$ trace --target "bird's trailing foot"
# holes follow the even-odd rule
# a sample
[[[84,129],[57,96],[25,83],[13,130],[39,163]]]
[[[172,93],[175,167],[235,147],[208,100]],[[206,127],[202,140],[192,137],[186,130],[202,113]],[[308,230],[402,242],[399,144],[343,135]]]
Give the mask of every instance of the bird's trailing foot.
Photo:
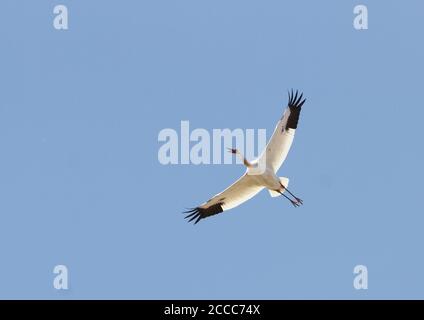
[[[281,183],[282,188],[288,192],[295,200],[296,203],[297,201],[299,207],[300,204],[301,205],[303,205],[303,200],[297,197],[291,192],[283,185]]]
[[[303,200],[297,197],[295,197],[296,200],[298,204],[303,205]]]
[[[300,199],[295,197],[296,200],[294,200],[292,199],[282,192],[278,190],[276,191],[279,193],[291,202],[294,207],[298,207],[304,202]]]
[[[290,199],[290,200],[294,207],[299,207],[300,205],[301,204],[297,201],[293,200]]]

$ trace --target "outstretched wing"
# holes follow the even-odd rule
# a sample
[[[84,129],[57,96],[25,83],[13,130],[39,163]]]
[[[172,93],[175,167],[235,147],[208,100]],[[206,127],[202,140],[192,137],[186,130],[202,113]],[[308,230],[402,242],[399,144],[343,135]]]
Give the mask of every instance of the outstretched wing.
[[[234,208],[248,200],[254,196],[263,189],[263,186],[258,185],[251,176],[245,174],[234,183],[226,189],[198,207],[189,210],[183,213],[189,213],[185,218],[189,218],[189,222],[195,220],[194,224],[205,218],[222,212]]]
[[[299,95],[297,90],[294,95],[293,90],[289,94],[289,100],[288,105],[282,117],[277,124],[273,134],[270,139],[265,150],[258,161],[264,161],[263,157],[266,156],[266,164],[276,172],[281,166],[285,160],[292,144],[300,115],[301,108],[307,99],[302,99],[303,93]]]

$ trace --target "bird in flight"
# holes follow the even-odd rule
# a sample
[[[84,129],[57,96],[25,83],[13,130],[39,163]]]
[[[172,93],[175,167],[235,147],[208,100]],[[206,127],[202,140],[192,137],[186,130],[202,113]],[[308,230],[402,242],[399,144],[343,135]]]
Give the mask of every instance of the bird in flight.
[[[194,221],[194,225],[202,219],[218,214],[236,207],[250,199],[264,188],[267,188],[271,196],[274,197],[282,195],[291,202],[293,206],[297,207],[303,204],[303,201],[287,189],[289,181],[287,177],[277,177],[276,173],[285,160],[293,141],[298,122],[301,109],[307,99],[303,99],[303,93],[299,95],[298,90],[294,93],[292,89],[289,95],[288,105],[277,125],[265,149],[259,157],[253,161],[249,162],[238,149],[229,149],[229,151],[235,155],[240,157],[247,169],[244,175],[226,189],[199,206],[184,212],[189,222]]]

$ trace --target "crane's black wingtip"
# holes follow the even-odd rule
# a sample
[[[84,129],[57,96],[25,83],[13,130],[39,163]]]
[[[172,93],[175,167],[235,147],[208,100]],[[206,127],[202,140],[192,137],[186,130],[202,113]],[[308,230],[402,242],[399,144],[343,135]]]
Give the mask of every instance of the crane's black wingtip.
[[[212,215],[214,215],[223,212],[223,202],[219,202],[206,208],[198,207],[189,209],[189,210],[182,212],[186,214],[188,214],[183,218],[188,219],[189,219],[188,222],[192,222],[195,219],[194,224],[196,224],[201,220]]]
[[[197,207],[195,208],[191,208],[183,212],[184,214],[188,214],[183,218],[185,219],[189,219],[188,222],[192,222],[195,218],[197,220],[193,223],[196,224],[202,219],[201,208]]]
[[[301,109],[305,102],[306,102],[306,98],[305,97],[302,101],[303,95],[303,93],[298,90],[294,91],[292,88],[289,92],[288,103],[288,107],[290,111],[287,121],[286,125],[284,126],[283,131],[289,129],[296,129],[297,127]]]
[[[299,91],[297,89],[295,93],[293,89],[292,88],[290,93],[289,91],[289,98],[288,105],[291,109],[294,108],[301,108],[306,100],[307,99],[303,99],[302,101],[303,95],[302,91],[299,96]]]

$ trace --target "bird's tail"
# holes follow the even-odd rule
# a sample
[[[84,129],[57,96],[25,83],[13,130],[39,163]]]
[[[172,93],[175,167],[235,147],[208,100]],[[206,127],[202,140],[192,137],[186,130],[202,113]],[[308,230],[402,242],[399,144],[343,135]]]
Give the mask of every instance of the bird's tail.
[[[289,179],[285,177],[281,177],[279,178],[282,185],[286,188],[287,188],[289,183]],[[273,190],[269,190],[269,192],[271,196],[272,197],[276,197],[282,195],[278,192]],[[282,193],[284,193],[285,189],[281,190]]]

